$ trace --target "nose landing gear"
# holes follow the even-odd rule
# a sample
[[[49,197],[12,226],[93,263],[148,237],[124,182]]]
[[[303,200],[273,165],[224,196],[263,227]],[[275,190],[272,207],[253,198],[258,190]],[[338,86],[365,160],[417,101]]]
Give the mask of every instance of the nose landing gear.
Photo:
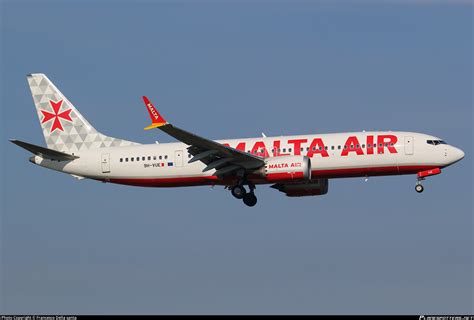
[[[416,192],[421,193],[424,191],[424,187],[422,186],[421,182],[418,182],[415,187]]]
[[[417,175],[417,183],[415,187],[416,192],[421,193],[424,191],[424,187],[422,185],[422,181],[425,180],[426,177],[436,175],[441,173],[441,169],[439,168],[434,168],[427,170],[418,172]]]

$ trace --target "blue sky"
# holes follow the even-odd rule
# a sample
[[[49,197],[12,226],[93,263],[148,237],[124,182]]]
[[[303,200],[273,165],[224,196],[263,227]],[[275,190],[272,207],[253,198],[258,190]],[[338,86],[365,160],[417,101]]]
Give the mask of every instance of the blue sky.
[[[0,312],[5,313],[317,313],[474,313],[473,280],[472,128],[473,118],[472,4],[465,1],[340,1],[289,2],[249,1],[241,2],[61,1],[2,1],[1,6],[1,239]],[[250,210],[221,188],[145,189],[82,181],[31,165],[28,153],[7,141],[10,137],[45,145],[26,80],[26,73],[44,72],[98,130],[109,135],[145,143],[174,141],[158,131],[142,131],[149,120],[140,98],[147,94],[166,118],[181,127],[210,138],[222,138],[330,132],[385,129],[416,131],[435,135],[466,151],[466,159],[425,182],[425,193],[416,195],[413,176],[371,178],[366,184],[362,179],[331,180],[327,196],[291,199],[266,186],[258,187],[259,204]]]

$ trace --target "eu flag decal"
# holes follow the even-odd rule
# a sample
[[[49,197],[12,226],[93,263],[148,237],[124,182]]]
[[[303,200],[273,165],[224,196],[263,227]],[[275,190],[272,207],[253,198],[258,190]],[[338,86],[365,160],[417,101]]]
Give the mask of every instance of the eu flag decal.
[[[173,162],[168,162],[168,166],[173,166]]]

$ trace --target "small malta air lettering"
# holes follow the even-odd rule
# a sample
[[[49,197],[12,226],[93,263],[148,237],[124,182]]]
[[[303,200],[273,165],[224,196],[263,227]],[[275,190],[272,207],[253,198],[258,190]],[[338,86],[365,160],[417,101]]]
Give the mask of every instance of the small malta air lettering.
[[[395,146],[398,141],[397,135],[377,135],[379,136],[368,135],[365,140],[366,148],[361,147],[362,144],[357,136],[349,136],[343,146],[340,155],[343,157],[353,153],[359,156],[363,155],[384,154],[387,149],[390,154],[396,154],[397,152]],[[329,157],[328,149],[325,144],[322,138],[314,138],[310,144],[306,156],[311,158],[315,155],[319,155],[322,157]],[[263,157],[269,157],[270,155],[264,141],[256,141],[250,150],[250,153]],[[304,138],[302,139],[291,139],[286,142],[294,149],[293,155],[302,155],[301,148],[307,144],[309,140]],[[272,156],[275,157],[292,155],[289,153],[281,153],[281,140],[274,140],[272,143]],[[239,142],[234,148],[240,151],[246,152],[247,148],[246,142]],[[226,147],[231,145],[225,143]]]
[[[292,164],[285,163],[271,164],[269,165],[269,169],[275,169],[292,168],[301,167],[302,165],[302,163],[300,162],[296,162],[294,163],[290,163]]]

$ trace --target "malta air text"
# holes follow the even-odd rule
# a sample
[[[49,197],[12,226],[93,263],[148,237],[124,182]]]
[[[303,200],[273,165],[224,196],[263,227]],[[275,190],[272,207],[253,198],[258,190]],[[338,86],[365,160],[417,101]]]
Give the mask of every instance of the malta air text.
[[[277,139],[269,142],[257,141],[251,145],[244,141],[238,143],[235,147],[226,143],[224,145],[230,146],[240,151],[247,152],[263,157],[269,157],[271,152],[272,157],[294,155],[305,155],[311,157],[316,156],[329,157],[329,151],[335,151],[340,152],[340,156],[344,157],[352,154],[360,156],[366,155],[390,153],[395,154],[397,153],[395,146],[398,141],[397,136],[393,135],[369,135],[360,139],[356,136],[349,136],[343,145],[338,146],[331,150],[321,138],[316,137],[312,139],[303,138],[297,139],[287,139],[288,149],[292,149],[291,153],[282,152],[281,141]]]
[[[278,169],[289,168],[293,168],[302,167],[302,163],[300,162],[297,162],[293,163],[289,163],[291,164],[286,163],[282,163],[272,164],[269,165],[269,169]]]

